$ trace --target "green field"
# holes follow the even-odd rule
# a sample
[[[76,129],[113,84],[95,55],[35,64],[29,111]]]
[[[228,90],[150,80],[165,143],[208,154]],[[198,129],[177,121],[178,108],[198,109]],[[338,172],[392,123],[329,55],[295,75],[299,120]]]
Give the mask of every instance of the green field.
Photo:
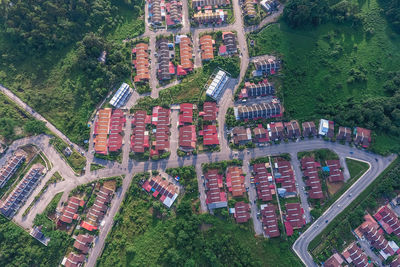
[[[279,239],[254,238],[254,233],[247,227],[238,225],[230,218],[213,216],[208,214],[197,214],[191,204],[192,200],[185,197],[179,199],[180,203],[175,203],[176,213],[173,209],[167,210],[160,202],[141,190],[137,183],[144,175],[138,175],[134,179],[121,208],[120,212],[115,217],[115,224],[107,239],[103,254],[98,261],[98,266],[225,266],[233,265],[238,266],[301,266],[300,262],[290,249],[290,242]]]
[[[281,73],[282,86],[278,90],[278,95],[282,98],[287,118],[295,118],[303,121],[325,117],[333,119],[338,123],[343,123],[353,127],[360,121],[368,128],[375,130],[378,136],[373,149],[379,152],[387,152],[394,149],[399,150],[400,139],[394,130],[389,139],[380,132],[389,132],[389,125],[383,125],[383,117],[373,118],[374,113],[366,112],[361,114],[357,109],[343,103],[349,103],[368,100],[373,103],[364,104],[363,107],[385,102],[386,97],[393,95],[383,88],[390,77],[389,72],[400,71],[400,36],[392,31],[385,19],[381,16],[379,7],[376,0],[371,0],[363,4],[361,14],[363,22],[361,26],[356,26],[349,23],[339,24],[329,23],[316,27],[309,26],[298,29],[291,29],[282,19],[278,24],[272,25],[259,33],[249,35],[248,40],[255,40],[255,48],[249,47],[251,56],[266,54],[275,54],[281,58],[283,69]],[[369,30],[373,27],[373,33]]]

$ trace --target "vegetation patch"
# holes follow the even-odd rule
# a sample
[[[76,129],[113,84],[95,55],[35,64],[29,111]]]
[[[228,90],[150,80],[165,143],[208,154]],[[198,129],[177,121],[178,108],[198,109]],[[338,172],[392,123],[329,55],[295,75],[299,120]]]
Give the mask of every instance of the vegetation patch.
[[[55,137],[51,139],[50,144],[52,144],[56,149],[59,153],[61,157],[63,157],[66,161],[76,173],[80,174],[82,172],[86,165],[86,158],[79,153],[74,149],[71,149],[72,151],[71,155],[67,156],[65,154],[65,150],[68,146],[63,140],[58,137]]]

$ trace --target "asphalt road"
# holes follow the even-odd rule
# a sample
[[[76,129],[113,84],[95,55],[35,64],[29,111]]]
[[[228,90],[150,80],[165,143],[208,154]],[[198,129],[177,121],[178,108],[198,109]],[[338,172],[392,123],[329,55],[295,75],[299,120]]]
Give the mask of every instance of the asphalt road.
[[[326,226],[354,200],[359,194],[365,190],[370,183],[374,181],[385,168],[395,159],[394,155],[385,158],[360,150],[356,150],[353,148],[348,147],[345,150],[343,146],[338,145],[339,151],[342,153],[353,151],[354,154],[348,155],[353,158],[366,161],[370,166],[369,170],[361,177],[321,216],[297,239],[293,246],[293,249],[306,266],[318,266],[313,260],[312,257],[308,251],[308,246],[313,239],[324,230]]]

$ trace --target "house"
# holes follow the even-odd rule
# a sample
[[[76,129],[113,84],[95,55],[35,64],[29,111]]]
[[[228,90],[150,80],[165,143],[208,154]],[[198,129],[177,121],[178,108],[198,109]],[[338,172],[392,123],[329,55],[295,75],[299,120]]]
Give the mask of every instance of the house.
[[[254,179],[256,186],[258,199],[262,200],[263,201],[271,201],[274,190],[274,186],[272,183],[272,176],[267,170],[265,163],[259,163],[253,165],[253,170],[255,174]]]
[[[202,132],[203,134],[203,145],[206,146],[212,146],[219,145],[219,142],[217,129],[216,125],[204,125],[204,128]]]
[[[209,209],[211,210],[213,209],[227,207],[227,199],[226,194],[223,190],[223,182],[222,175],[219,174],[217,169],[210,169],[212,170],[208,170],[205,174],[206,188],[206,205],[207,203]]]
[[[328,137],[326,138],[332,139],[334,136],[334,122],[332,121],[330,121],[323,119],[320,120],[319,129],[319,135],[324,136]]]
[[[230,1],[228,0],[192,0],[192,8],[195,9],[199,7],[212,6],[225,6],[230,4]]]
[[[149,0],[149,19],[152,25],[157,27],[162,25],[164,17],[165,17],[165,10],[161,10],[164,9],[164,6],[160,6],[165,3],[164,2],[160,0]]]
[[[276,183],[280,183],[285,192],[284,197],[288,197],[297,195],[297,191],[295,181],[294,172],[291,165],[289,161],[283,160],[281,160],[275,163],[275,173],[274,171],[275,179]]]
[[[396,214],[390,209],[388,205],[384,205],[386,206],[381,207],[378,211],[374,216],[382,227],[388,234],[392,234],[392,233],[398,237],[400,237],[400,222]]]
[[[123,106],[126,102],[130,96],[132,92],[131,93],[131,89],[129,85],[125,83],[122,83],[122,84],[114,95],[112,99],[109,101],[110,105],[116,108],[119,108]]]
[[[244,88],[239,96],[239,98],[256,97],[263,96],[261,97],[267,96],[271,96],[275,95],[275,89],[272,84],[268,83],[268,81],[264,81],[257,84],[246,82]]]
[[[96,230],[100,224],[104,217],[108,209],[108,206],[113,196],[114,192],[112,189],[102,186],[96,196],[94,203],[90,208],[88,212],[85,221],[81,222],[81,227],[89,231]]]
[[[174,202],[177,198],[179,194],[178,188],[159,175],[154,177],[153,177],[145,182],[142,186],[142,188],[146,190],[148,193],[152,193],[152,196],[156,198],[160,195],[160,202],[162,202],[166,207],[170,208],[173,204]]]
[[[346,142],[351,142],[352,137],[351,133],[351,129],[349,127],[345,127],[341,126],[339,128],[338,134],[336,135],[336,139],[340,141],[341,140],[345,141]]]
[[[313,137],[317,135],[317,132],[315,124],[313,121],[309,121],[311,122],[304,122],[302,123],[303,133],[303,137]]]
[[[203,113],[198,115],[202,115],[204,121],[216,121],[217,117],[217,104],[214,102],[204,102],[203,107]]]
[[[286,212],[286,222],[287,220],[293,229],[297,229],[302,228],[305,224],[305,220],[303,217],[304,212],[303,211],[301,207],[300,203],[287,203],[285,204]]]
[[[256,17],[257,14],[255,6],[258,3],[253,0],[245,0],[242,6],[243,7],[245,16],[249,17],[247,18],[252,18]]]
[[[0,188],[3,188],[11,177],[12,177],[26,159],[27,155],[25,151],[21,150],[16,150],[18,151],[14,152],[12,156],[7,159],[7,160],[0,170]]]
[[[193,122],[193,104],[189,103],[184,103],[180,104],[179,125],[190,124]]]
[[[378,227],[369,222],[364,222],[359,228],[361,232],[368,241],[370,242],[371,246],[378,250],[381,256],[386,259],[386,258],[395,254],[395,250],[393,248],[389,243],[381,232]],[[397,247],[396,252],[398,248],[399,247]]]
[[[170,63],[172,64],[172,62],[170,62],[170,54],[168,43],[169,43],[167,39],[166,38],[162,38],[157,41],[156,46],[157,44],[158,58],[158,63],[157,76],[160,81],[170,80],[173,74],[174,74],[174,69],[172,72],[170,69]]]
[[[342,171],[341,168],[340,160],[327,160],[326,162],[329,169],[329,175],[328,179],[330,183],[337,182],[343,182],[344,180],[344,176]]]
[[[256,58],[253,62],[255,69],[256,76],[260,76],[264,74],[268,75],[273,74],[271,75],[276,74],[280,67],[280,61],[278,60],[273,56],[265,55],[267,56],[261,56]]]
[[[213,59],[214,57],[214,45],[215,41],[213,40],[211,35],[203,35],[200,39],[201,57],[201,58],[203,61],[207,61]]]
[[[220,24],[226,21],[228,15],[227,11],[225,11],[222,9],[217,9],[215,10],[204,10],[204,12],[198,12],[193,15],[193,18],[196,23],[203,24],[215,23]]]
[[[363,147],[364,148],[368,148],[371,142],[371,130],[359,127],[356,127],[354,131],[355,138],[354,141],[355,145],[358,145]]]
[[[234,33],[230,32],[223,32],[222,35],[223,43],[226,48],[226,52],[230,55],[238,53],[237,52],[237,43],[236,36]]]
[[[267,102],[248,105],[241,105],[234,107],[234,113],[237,120],[246,120],[253,119],[251,120],[261,119],[265,119],[279,117],[283,116],[283,107],[278,99],[273,99],[271,102]]]
[[[243,172],[241,167],[234,166],[230,166],[227,170],[226,177],[226,184],[228,188],[229,192],[231,192],[233,197],[242,197],[243,195],[246,191],[244,184],[244,179]]]
[[[152,151],[154,155],[158,155],[159,153],[160,152],[169,150],[169,134],[170,128],[169,130],[170,120],[169,121],[170,109],[166,109],[159,106],[157,106],[153,108],[152,123],[156,126],[156,130],[155,135],[156,139],[154,143],[152,144],[156,147],[154,151]]]
[[[134,78],[134,82],[144,82],[149,81],[150,77],[149,64],[148,44],[144,43],[138,43],[132,51],[132,54],[134,54],[135,58],[132,62],[136,71],[136,74]]]
[[[43,226],[41,225],[39,226],[34,226],[30,232],[30,235],[34,238],[40,242],[44,245],[47,246],[49,241],[50,241],[50,238],[46,237],[43,233],[42,230]]]
[[[247,222],[250,218],[250,206],[249,204],[242,201],[235,203],[235,212],[234,216],[237,223],[243,223]]]
[[[179,145],[180,149],[185,150],[183,151],[194,150],[196,147],[197,138],[196,135],[196,129],[195,125],[186,125],[179,128]]]
[[[323,266],[326,267],[341,267],[343,262],[344,262],[343,258],[337,253],[334,253],[329,259],[325,261]]]
[[[64,264],[62,264],[66,267],[81,267],[85,261],[85,256],[82,254],[76,254],[72,252],[71,251],[67,258]]]
[[[81,234],[79,234],[76,238],[73,246],[78,250],[84,254],[87,254],[94,239],[94,236],[86,234],[85,235]]]
[[[277,237],[280,236],[280,233],[277,221],[276,209],[274,205],[270,204],[264,204],[260,206],[261,209],[262,223],[264,231],[264,235],[269,238]]]
[[[78,209],[79,207],[84,205],[84,201],[75,197],[70,197],[68,200],[67,204],[68,205],[64,206],[61,216],[59,217],[59,221],[68,224],[72,223],[72,221],[77,219],[78,217],[78,213],[77,215]]]
[[[397,258],[393,260],[390,264],[390,267],[400,267],[400,258],[398,255]]]
[[[305,183],[308,188],[309,186],[308,194],[310,199],[322,199],[323,197],[322,187],[317,168],[320,167],[320,164],[316,162],[314,158],[310,157],[305,157],[301,159],[301,167],[303,171],[303,175],[306,179]]]
[[[179,42],[180,52],[180,61],[181,65],[177,67],[181,67],[185,72],[190,71],[192,71],[194,66],[192,61],[193,55],[193,46],[192,42],[190,38],[185,36],[185,37],[180,38],[180,44]]]
[[[268,132],[264,127],[263,129],[262,125],[257,125],[259,126],[253,129],[254,137],[255,142],[260,143],[269,142],[269,136]]]
[[[356,243],[357,242],[354,242],[348,246],[343,252],[342,254],[343,256],[349,264],[354,264],[355,267],[372,267],[373,265],[374,264],[370,263],[367,256]]]
[[[125,116],[123,111],[119,109],[115,109],[112,113],[110,120],[110,133],[108,139],[108,151],[111,152],[115,152],[120,150],[122,146],[122,136],[119,134],[121,133],[126,122]]]
[[[286,129],[287,137],[291,139],[295,139],[299,138],[301,134],[299,124],[296,120],[292,120],[292,121],[284,123],[285,129]]]
[[[146,126],[149,122],[149,117],[146,112],[147,111],[141,110],[139,110],[134,113],[132,122],[132,126],[133,130],[132,129],[131,144],[131,150],[136,153],[144,153],[145,149],[150,147],[149,146],[149,134],[147,130],[146,132]]]
[[[278,141],[284,139],[285,137],[285,135],[284,126],[282,122],[274,122],[269,124],[268,125],[267,129],[268,128],[270,140],[274,141]]]
[[[229,80],[229,76],[226,72],[222,70],[218,70],[214,76],[206,91],[206,95],[211,98],[215,100],[218,100],[223,91],[228,80]]]
[[[238,127],[235,127],[232,131],[231,135],[233,140],[233,143],[236,145],[243,145],[247,143],[252,141],[251,129],[250,128],[246,128],[242,126]]]
[[[45,167],[39,163],[33,165],[29,171],[10,194],[7,197],[0,207],[0,211],[5,217],[12,218],[24,204],[25,202],[34,190],[42,178],[45,171]]]
[[[166,18],[166,22],[167,26],[174,26],[180,24],[182,20],[182,3],[179,1],[173,0],[167,3],[166,4],[167,14]]]

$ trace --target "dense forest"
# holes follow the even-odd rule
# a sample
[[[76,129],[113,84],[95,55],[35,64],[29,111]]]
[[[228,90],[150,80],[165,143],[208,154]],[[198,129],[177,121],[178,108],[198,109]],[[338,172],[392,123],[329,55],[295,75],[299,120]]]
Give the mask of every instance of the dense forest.
[[[125,81],[129,81],[130,69],[130,46],[122,43],[122,39],[136,36],[143,31],[143,21],[137,19],[143,12],[144,1],[112,0],[114,1],[96,0],[18,1],[8,0],[0,2],[0,72],[0,83],[14,91],[17,95],[43,115],[75,142],[82,144],[84,140],[88,138],[89,131],[87,124],[89,117],[98,103],[107,96],[110,89],[114,89]],[[107,53],[105,63],[99,62],[98,58],[103,51]]]
[[[400,32],[400,1],[396,0],[379,0],[380,3],[384,13],[385,14],[387,19],[392,25],[394,29],[398,32]]]
[[[53,231],[50,233],[46,233],[51,239],[47,247],[41,244],[13,222],[6,219],[2,216],[0,216],[0,266],[41,266],[45,267],[58,265],[67,247],[71,242],[70,237],[65,232],[57,231]]]

